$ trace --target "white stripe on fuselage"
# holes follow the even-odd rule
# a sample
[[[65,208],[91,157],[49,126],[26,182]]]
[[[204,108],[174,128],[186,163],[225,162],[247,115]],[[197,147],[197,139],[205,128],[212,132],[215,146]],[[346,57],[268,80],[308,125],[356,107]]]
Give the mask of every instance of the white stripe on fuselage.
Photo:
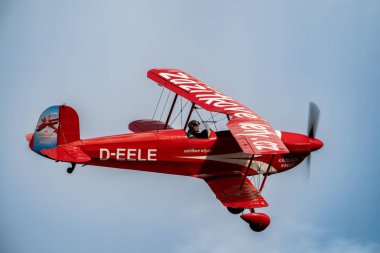
[[[251,156],[243,152],[239,152],[237,153],[233,153],[217,155],[213,155],[193,156],[176,156],[179,158],[191,159],[202,160],[208,160],[221,162],[239,165],[248,167],[249,161],[249,157]],[[261,161],[256,161],[254,160],[251,165],[250,168],[254,170],[258,173],[261,174],[266,173],[269,166],[270,165],[266,163]],[[271,173],[275,173],[278,171],[272,167],[271,167],[269,172]],[[257,155],[254,157],[260,157],[263,155]]]

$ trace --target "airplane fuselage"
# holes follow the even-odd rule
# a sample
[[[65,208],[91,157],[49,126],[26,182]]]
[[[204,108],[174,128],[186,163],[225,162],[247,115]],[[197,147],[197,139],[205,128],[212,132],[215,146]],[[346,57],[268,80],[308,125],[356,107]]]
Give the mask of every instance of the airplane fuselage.
[[[209,138],[195,138],[189,139],[184,130],[178,129],[145,132],[116,135],[82,140],[72,143],[81,148],[92,160],[85,164],[92,165],[119,168],[197,177],[203,177],[212,175],[231,174],[240,174],[248,164],[251,156],[243,152],[238,144],[229,131],[212,132]],[[308,139],[306,136],[293,133],[282,132],[282,138],[285,144],[289,138],[293,141],[298,140],[298,144],[296,152],[282,155],[274,155],[270,170],[267,171],[272,155],[267,155],[255,156],[248,173],[250,175],[268,173],[279,173],[290,169],[301,163],[306,156],[310,154],[310,144],[306,143]],[[302,145],[305,146],[302,150]]]

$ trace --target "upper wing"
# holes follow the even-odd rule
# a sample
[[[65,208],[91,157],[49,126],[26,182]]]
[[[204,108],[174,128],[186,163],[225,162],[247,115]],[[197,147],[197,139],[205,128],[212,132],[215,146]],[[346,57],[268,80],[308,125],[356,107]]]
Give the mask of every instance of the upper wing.
[[[227,125],[233,135],[245,153],[252,154],[279,154],[290,153],[286,147],[268,122],[267,122],[254,112],[247,107],[213,88],[188,74],[180,70],[172,69],[152,69],[148,71],[147,76],[154,81],[160,84],[179,95],[200,106],[206,110],[223,113],[230,115],[232,119]]]
[[[236,208],[256,208],[269,206],[265,200],[259,193],[249,180],[246,177],[242,186],[241,183],[243,179],[240,175],[230,175],[223,177],[218,177],[206,179],[205,180],[215,194],[217,198],[221,201],[224,206]]]
[[[255,118],[259,117],[258,115],[245,106],[220,92],[188,74],[180,70],[174,69],[150,69],[147,74],[148,78],[149,78],[170,90],[209,111],[213,111],[228,114],[234,117],[242,117]]]

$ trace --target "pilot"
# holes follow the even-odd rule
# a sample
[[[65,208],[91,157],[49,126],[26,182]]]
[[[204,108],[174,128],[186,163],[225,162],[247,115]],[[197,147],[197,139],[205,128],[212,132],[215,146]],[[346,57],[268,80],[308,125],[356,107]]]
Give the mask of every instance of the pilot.
[[[200,132],[200,123],[196,120],[191,120],[188,124],[189,131],[188,129],[187,136],[190,138],[208,138],[210,135],[210,130],[207,128]]]

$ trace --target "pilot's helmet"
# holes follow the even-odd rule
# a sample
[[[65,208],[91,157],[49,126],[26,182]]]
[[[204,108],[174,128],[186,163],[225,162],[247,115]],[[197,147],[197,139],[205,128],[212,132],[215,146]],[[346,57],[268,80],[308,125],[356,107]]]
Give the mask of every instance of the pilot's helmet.
[[[199,126],[200,125],[199,121],[195,120],[191,120],[188,124],[189,129],[191,129],[191,131],[194,127],[195,126]]]

